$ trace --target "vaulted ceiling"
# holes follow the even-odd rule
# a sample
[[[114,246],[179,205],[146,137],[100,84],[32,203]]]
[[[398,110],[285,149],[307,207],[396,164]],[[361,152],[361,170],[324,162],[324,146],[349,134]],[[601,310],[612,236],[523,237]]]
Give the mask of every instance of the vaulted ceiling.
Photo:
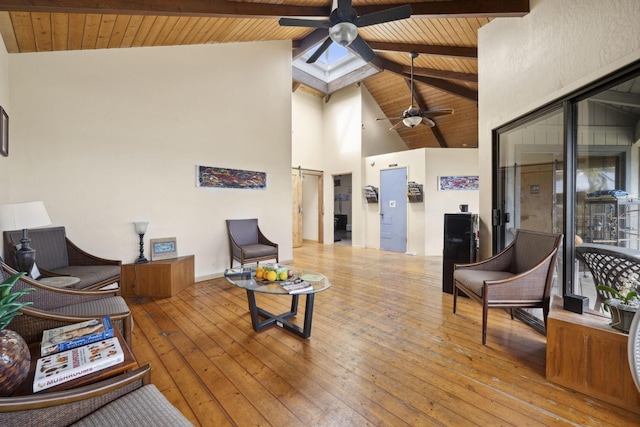
[[[277,23],[280,17],[327,19],[333,7],[330,0],[92,0],[0,0],[0,32],[9,53],[162,46],[255,41],[292,40],[294,59],[327,37],[327,30],[301,27],[282,27]],[[476,147],[478,139],[478,87],[477,34],[480,27],[498,17],[522,17],[530,11],[529,0],[434,0],[428,1],[384,0],[353,0],[353,6],[360,16],[409,3],[412,9],[411,18],[359,28],[358,33],[376,53],[376,57],[370,64],[379,72],[361,80],[387,117],[399,117],[411,104],[409,77],[412,51],[419,54],[414,63],[415,104],[423,109],[455,109],[455,114],[435,117],[436,126],[398,127],[398,133],[410,149],[426,147]],[[306,90],[324,97],[332,96],[294,80],[293,90]],[[343,78],[342,85],[351,84],[360,80],[356,72]]]

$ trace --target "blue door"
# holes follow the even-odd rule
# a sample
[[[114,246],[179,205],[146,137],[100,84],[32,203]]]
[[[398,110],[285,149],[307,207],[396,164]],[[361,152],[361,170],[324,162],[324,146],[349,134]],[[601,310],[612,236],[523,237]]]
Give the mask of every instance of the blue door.
[[[384,250],[405,253],[407,245],[407,172],[406,168],[381,170],[380,201],[380,248]]]

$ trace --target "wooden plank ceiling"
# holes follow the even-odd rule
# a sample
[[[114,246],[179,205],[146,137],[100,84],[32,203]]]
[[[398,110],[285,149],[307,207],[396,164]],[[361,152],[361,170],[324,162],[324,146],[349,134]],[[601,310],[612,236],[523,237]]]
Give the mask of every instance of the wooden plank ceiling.
[[[0,0],[0,33],[9,52],[17,53],[155,46],[165,46],[235,42],[292,40],[294,57],[320,36],[312,28],[282,27],[277,23],[280,17],[328,18],[332,8],[330,0],[188,0]],[[399,117],[411,104],[409,81],[411,59],[410,52],[420,53],[414,62],[415,104],[423,109],[455,109],[454,115],[435,117],[436,127],[423,125],[413,128],[399,127],[398,132],[410,149],[426,147],[476,147],[478,138],[477,83],[477,34],[479,28],[497,17],[521,17],[529,12],[529,0],[436,0],[428,1],[378,0],[353,0],[353,6],[359,16],[408,3],[412,6],[412,16],[408,19],[359,28],[358,33],[377,53],[372,65],[383,71],[362,81],[387,117]]]

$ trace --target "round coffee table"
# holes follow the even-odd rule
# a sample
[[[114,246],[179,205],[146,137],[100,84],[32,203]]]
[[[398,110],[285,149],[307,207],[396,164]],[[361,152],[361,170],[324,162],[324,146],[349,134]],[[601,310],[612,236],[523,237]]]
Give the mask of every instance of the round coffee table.
[[[253,328],[257,332],[272,326],[278,326],[294,334],[306,339],[310,337],[314,303],[315,294],[328,289],[331,285],[328,278],[321,273],[279,264],[279,268],[286,268],[293,271],[293,278],[299,278],[310,284],[313,289],[301,293],[291,294],[283,287],[283,282],[272,282],[255,279],[255,268],[249,276],[239,276],[224,275],[228,282],[246,290]],[[288,295],[292,297],[291,310],[287,312],[277,315],[256,306],[255,292],[278,295]],[[304,323],[302,328],[286,320],[297,315],[298,305],[300,295],[306,296]]]

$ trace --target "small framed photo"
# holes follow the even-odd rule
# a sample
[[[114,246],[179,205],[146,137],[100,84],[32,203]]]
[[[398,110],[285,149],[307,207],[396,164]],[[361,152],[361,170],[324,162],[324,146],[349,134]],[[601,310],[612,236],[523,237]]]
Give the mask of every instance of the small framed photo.
[[[7,157],[9,153],[8,140],[8,125],[9,119],[8,115],[4,109],[4,108],[0,107],[0,155]]]
[[[161,260],[168,259],[177,258],[177,250],[176,237],[170,238],[158,238],[150,240],[151,248],[151,261]]]

